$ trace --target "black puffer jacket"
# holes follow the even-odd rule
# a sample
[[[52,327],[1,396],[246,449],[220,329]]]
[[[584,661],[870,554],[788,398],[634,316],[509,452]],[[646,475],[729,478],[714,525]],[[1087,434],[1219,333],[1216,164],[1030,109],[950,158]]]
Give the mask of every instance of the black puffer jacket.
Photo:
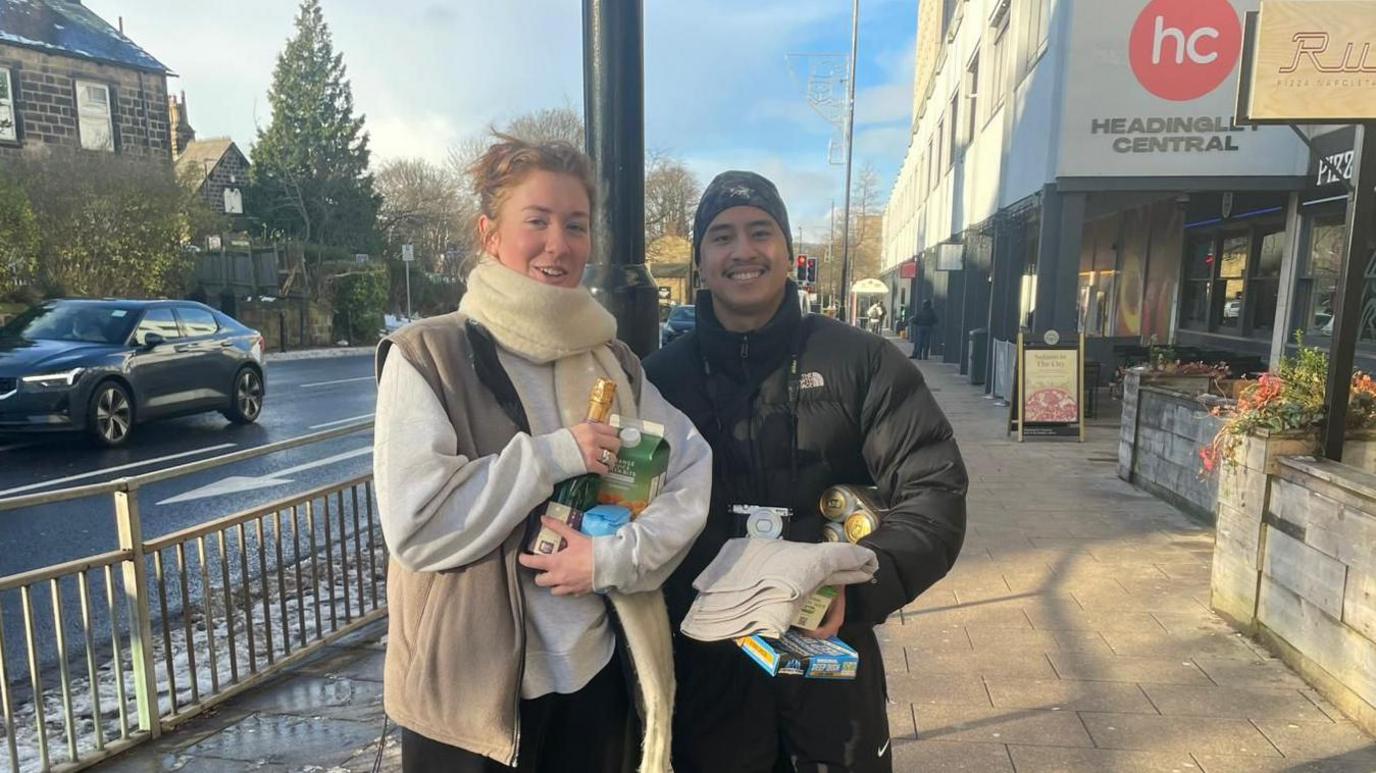
[[[729,333],[717,322],[708,293],[699,293],[696,329],[645,360],[646,374],[669,401],[690,417],[715,450],[712,504],[707,526],[665,588],[675,630],[696,595],[690,584],[730,537],[741,536],[740,519],[728,512],[731,504],[787,506],[795,513],[786,537],[798,541],[820,542],[824,522],[817,504],[824,489],[837,483],[876,485],[893,508],[879,528],[861,543],[878,553],[879,569],[874,583],[849,587],[847,598],[847,623],[879,624],[946,574],[957,557],[965,534],[967,475],[950,426],[915,367],[896,348],[879,337],[819,315],[802,315],[792,282],[782,307],[765,327],[751,334]],[[789,374],[792,350],[802,334],[799,367],[796,476],[792,473]]]

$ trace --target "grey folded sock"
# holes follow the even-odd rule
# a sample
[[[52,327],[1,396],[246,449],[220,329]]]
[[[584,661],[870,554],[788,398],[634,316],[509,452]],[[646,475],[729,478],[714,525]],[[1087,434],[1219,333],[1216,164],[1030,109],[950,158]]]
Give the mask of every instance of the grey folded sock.
[[[877,558],[870,548],[844,543],[807,543],[745,538],[736,538],[728,541],[693,583],[699,593],[680,627],[685,635],[701,641],[722,641],[758,633],[778,637],[787,629],[810,594],[823,585],[847,585],[871,580],[878,566]]]

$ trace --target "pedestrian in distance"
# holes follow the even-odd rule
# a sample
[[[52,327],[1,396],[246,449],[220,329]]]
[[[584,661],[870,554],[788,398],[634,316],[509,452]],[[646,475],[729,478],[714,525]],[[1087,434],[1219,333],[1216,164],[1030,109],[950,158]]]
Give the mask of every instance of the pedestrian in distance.
[[[924,360],[928,359],[932,334],[938,319],[931,300],[926,298],[922,303],[920,308],[914,313],[909,322],[910,334],[913,344],[911,359],[918,360]]]
[[[798,542],[822,543],[824,520],[818,503],[824,490],[835,484],[875,485],[891,509],[860,545],[873,551],[879,566],[873,582],[847,586],[832,602],[819,628],[802,633],[818,638],[837,637],[860,653],[856,679],[832,681],[768,675],[733,642],[701,642],[676,634],[675,658],[678,677],[673,762],[677,773],[801,771],[889,771],[892,767],[884,667],[874,629],[947,573],[958,555],[964,534],[967,475],[952,431],[921,375],[887,340],[825,316],[801,313],[790,273],[794,260],[787,211],[773,183],[753,172],[729,171],[715,178],[701,196],[693,227],[693,254],[704,288],[697,297],[697,327],[645,361],[650,380],[701,429],[713,448],[714,468],[708,524],[664,587],[675,631],[697,596],[692,583],[731,539],[752,533],[751,506],[774,508],[783,525],[777,537]]]
[[[382,525],[391,556],[388,577],[389,626],[384,673],[384,709],[401,727],[402,770],[410,773],[521,770],[661,773],[668,769],[673,681],[670,633],[661,587],[705,522],[711,467],[710,449],[691,423],[646,381],[636,356],[616,338],[616,320],[579,284],[590,254],[595,188],[589,158],[568,143],[537,144],[501,135],[470,169],[481,211],[476,225],[482,252],[473,262],[459,311],[414,322],[382,340],[377,352],[378,396],[373,463]],[[551,518],[542,522],[568,544],[550,555],[525,553],[528,516],[549,498],[557,482],[610,471],[622,446],[617,430],[587,420],[590,391],[599,378],[615,383],[614,413],[662,424],[672,452],[665,486],[636,519],[609,535],[589,537]]]

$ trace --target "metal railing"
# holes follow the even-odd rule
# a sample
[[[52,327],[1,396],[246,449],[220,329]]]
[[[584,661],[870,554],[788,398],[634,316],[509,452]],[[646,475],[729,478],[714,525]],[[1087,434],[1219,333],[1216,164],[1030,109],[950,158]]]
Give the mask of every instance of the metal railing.
[[[112,496],[118,533],[117,550],[0,578],[0,603],[17,598],[22,614],[22,637],[12,637],[0,613],[0,771],[67,771],[85,768],[131,746],[149,740],[312,654],[318,649],[385,615],[386,554],[368,474],[152,539],[144,539],[138,494],[149,484],[371,429],[371,420],[130,478],[47,493],[0,499],[0,512],[103,495]],[[80,619],[70,619],[63,601],[78,598]]]

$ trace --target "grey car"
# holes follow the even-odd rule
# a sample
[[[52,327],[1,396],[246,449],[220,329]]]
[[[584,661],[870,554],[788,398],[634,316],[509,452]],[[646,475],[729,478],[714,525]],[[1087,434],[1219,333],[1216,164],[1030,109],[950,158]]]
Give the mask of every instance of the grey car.
[[[161,418],[218,410],[232,423],[254,423],[263,410],[265,391],[262,335],[213,308],[191,301],[73,300],[42,301],[0,328],[0,432],[86,431],[100,446],[115,447],[127,444],[139,423]]]

